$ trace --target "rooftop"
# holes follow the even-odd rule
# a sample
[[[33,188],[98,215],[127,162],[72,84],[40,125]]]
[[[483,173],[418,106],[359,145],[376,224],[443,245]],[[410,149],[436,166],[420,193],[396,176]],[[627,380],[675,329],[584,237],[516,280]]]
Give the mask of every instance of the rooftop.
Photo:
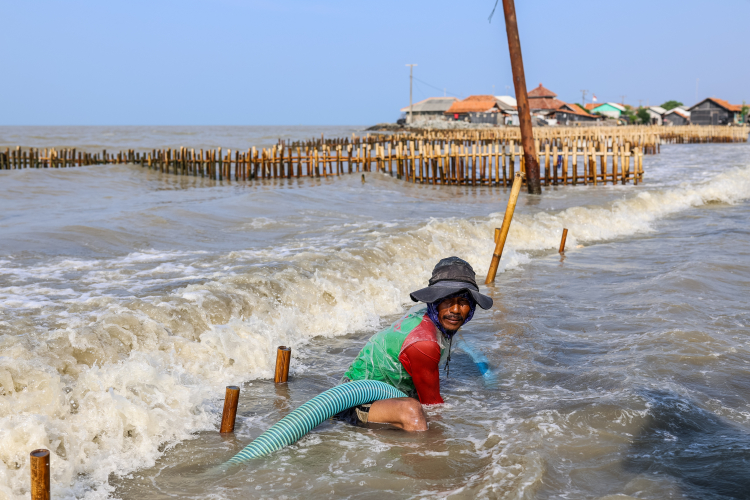
[[[449,108],[454,102],[458,101],[458,99],[454,97],[431,97],[413,104],[413,112],[421,113],[426,112],[443,112]],[[408,112],[410,108],[406,106],[399,111],[403,112]]]
[[[494,96],[488,95],[477,95],[475,96],[471,96],[461,101],[455,101],[445,113],[446,114],[461,114],[475,112],[487,112],[494,109],[498,110],[500,109],[497,101]]]
[[[548,89],[544,88],[540,82],[538,87],[528,92],[528,98],[553,98],[558,95]]]

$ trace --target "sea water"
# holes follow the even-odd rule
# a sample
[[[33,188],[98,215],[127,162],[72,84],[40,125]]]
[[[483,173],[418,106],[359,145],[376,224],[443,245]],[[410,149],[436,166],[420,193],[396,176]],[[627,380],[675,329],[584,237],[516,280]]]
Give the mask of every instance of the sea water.
[[[661,155],[645,157],[643,186],[552,186],[540,197],[521,195],[495,285],[480,287],[496,301],[491,311],[479,311],[461,334],[471,348],[454,349],[449,375],[440,374],[444,405],[427,407],[430,430],[419,434],[326,422],[293,446],[221,473],[214,469],[294,408],[335,384],[372,332],[394,320],[410,306],[409,292],[424,286],[436,261],[455,254],[471,262],[483,282],[509,195],[508,188],[418,185],[375,173],[319,179],[291,179],[237,183],[162,174],[131,165],[0,172],[0,499],[29,498],[29,451],[43,446],[51,451],[53,497],[66,499],[257,498],[609,498],[747,498],[750,490],[750,314],[746,305],[750,280],[750,145],[744,144],[662,146]],[[0,146],[73,146],[87,150],[168,147],[246,147],[273,144],[276,139],[350,135],[357,127],[0,127]],[[218,434],[225,385],[242,386],[235,435],[225,438]],[[275,354],[278,345],[292,346],[290,382],[282,387],[272,384]],[[492,384],[471,360],[470,349],[480,351],[491,364]],[[563,227],[570,229],[565,256],[556,253]]]

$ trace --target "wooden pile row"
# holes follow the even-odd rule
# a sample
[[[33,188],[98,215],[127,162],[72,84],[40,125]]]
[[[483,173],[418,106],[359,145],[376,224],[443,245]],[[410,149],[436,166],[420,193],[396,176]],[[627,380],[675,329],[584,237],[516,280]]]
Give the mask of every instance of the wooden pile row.
[[[507,128],[475,131],[426,131],[418,133],[315,140],[297,143],[282,142],[270,148],[251,148],[246,151],[177,149],[153,150],[149,152],[131,150],[110,154],[105,151],[96,154],[71,150],[16,149],[0,152],[0,168],[55,168],[97,164],[135,164],[160,172],[230,181],[333,176],[358,172],[382,172],[406,181],[432,184],[487,185],[509,186],[516,171],[526,172],[519,139],[511,137],[517,129]],[[747,141],[747,127],[649,127],[597,127],[535,128],[535,145],[540,162],[542,183],[546,185],[585,184],[641,182],[643,178],[643,154],[657,153],[662,142],[730,142]]]
[[[476,143],[468,145],[434,141],[409,141],[379,144],[339,145],[334,148],[323,145],[319,149],[274,147],[260,150],[251,147],[247,152],[214,150],[165,149],[144,153],[132,150],[115,154],[102,153],[94,155],[68,150],[42,152],[34,149],[9,151],[14,168],[64,168],[98,163],[133,164],[166,173],[205,177],[221,180],[244,180],[334,176],[358,172],[382,172],[413,182],[437,184],[510,185],[516,170],[525,171],[522,147],[511,139],[506,145],[498,142],[485,145]],[[548,185],[639,181],[644,173],[641,148],[631,149],[629,142],[623,146],[589,141],[557,147],[546,144],[538,150],[544,183]]]

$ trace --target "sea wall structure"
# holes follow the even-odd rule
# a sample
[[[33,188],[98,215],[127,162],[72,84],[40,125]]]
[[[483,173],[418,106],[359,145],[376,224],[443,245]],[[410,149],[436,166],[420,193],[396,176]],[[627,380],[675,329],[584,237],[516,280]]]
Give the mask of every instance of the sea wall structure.
[[[282,141],[270,148],[250,148],[245,151],[195,149],[186,147],[146,151],[128,151],[92,153],[68,149],[63,150],[22,148],[0,152],[0,169],[19,169],[62,168],[104,164],[134,164],[164,173],[203,177],[225,181],[242,181],[312,177],[325,177],[368,172],[381,172],[409,182],[441,185],[510,186],[516,172],[526,173],[518,128],[507,127],[482,130],[425,130],[402,134],[354,136],[350,138],[316,139],[305,141]],[[541,177],[543,185],[640,183],[643,179],[643,154],[657,154],[664,143],[722,143],[747,142],[749,127],[699,127],[626,126],[586,128],[580,127],[534,128],[534,141],[541,168]]]

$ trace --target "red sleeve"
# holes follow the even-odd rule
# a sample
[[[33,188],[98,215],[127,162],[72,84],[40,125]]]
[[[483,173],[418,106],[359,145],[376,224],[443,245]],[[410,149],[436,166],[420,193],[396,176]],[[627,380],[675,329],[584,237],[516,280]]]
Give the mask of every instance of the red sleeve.
[[[418,341],[409,346],[400,354],[399,359],[406,370],[412,377],[420,402],[427,405],[432,404],[441,404],[444,402],[440,394],[438,365],[440,360],[440,348],[436,342],[428,341]]]

